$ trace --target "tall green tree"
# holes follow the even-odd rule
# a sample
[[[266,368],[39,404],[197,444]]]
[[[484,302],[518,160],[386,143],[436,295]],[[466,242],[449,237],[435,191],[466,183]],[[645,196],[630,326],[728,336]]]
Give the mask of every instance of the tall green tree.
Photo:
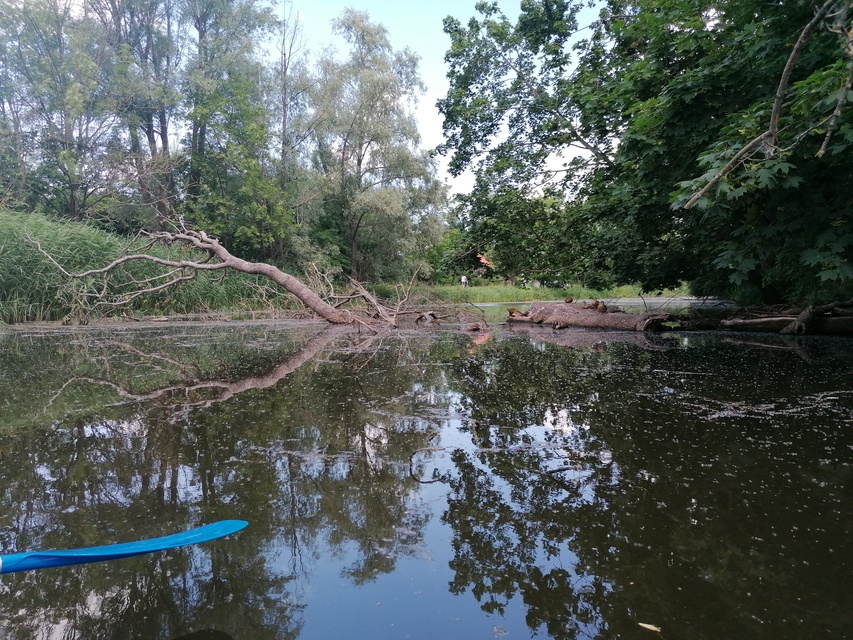
[[[179,196],[176,183],[177,160],[174,156],[170,139],[181,98],[178,86],[183,58],[181,52],[186,30],[181,20],[179,3],[172,0],[88,0],[87,8],[97,19],[112,44],[118,48],[116,95],[116,110],[124,128],[125,144],[134,164],[140,204],[151,207],[162,221],[175,218]]]
[[[284,202],[287,234],[279,236],[273,247],[271,258],[303,272],[315,269],[324,273],[334,271],[338,248],[327,243],[318,242],[313,233],[317,221],[321,218],[324,184],[323,175],[312,166],[314,129],[320,116],[313,108],[311,90],[314,72],[309,59],[309,50],[303,36],[298,17],[292,5],[288,3],[282,7],[282,15],[278,21],[275,50],[277,57],[273,62],[269,95],[271,114],[271,148],[277,167],[277,184]]]
[[[435,164],[427,152],[419,148],[420,141],[412,107],[423,88],[418,72],[418,59],[411,50],[394,51],[385,28],[371,21],[365,12],[347,9],[335,23],[335,30],[349,46],[348,56],[341,61],[330,50],[320,59],[313,97],[315,117],[316,166],[323,172],[328,184],[324,201],[325,229],[341,249],[346,270],[357,279],[396,275],[396,269],[415,248],[415,226],[420,217],[431,214],[431,209],[441,202],[444,192],[435,177]]]
[[[0,167],[3,171],[0,203],[50,211],[59,217],[90,221],[123,234],[146,230],[204,229],[236,256],[305,271],[346,271],[358,277],[397,277],[425,255],[442,229],[440,214],[445,193],[435,178],[435,163],[420,146],[412,108],[421,90],[416,57],[409,50],[393,51],[386,30],[358,12],[348,10],[335,26],[349,46],[349,56],[341,60],[328,51],[312,67],[290,4],[278,15],[262,0],[0,0]]]
[[[14,164],[20,179],[25,173],[26,188],[37,196],[39,204],[73,220],[90,218],[106,193],[121,181],[121,155],[117,153],[114,138],[115,106],[112,101],[115,78],[116,50],[92,20],[76,11],[73,3],[63,0],[46,0],[35,2],[4,0],[0,5],[0,37],[3,41],[3,72],[2,97],[4,122],[2,128],[7,154],[17,154]]]
[[[649,290],[691,280],[697,292],[770,300],[824,298],[842,294],[851,277],[851,205],[843,187],[851,179],[849,98],[851,2],[830,0],[816,10],[807,2],[768,3],[706,0],[622,0],[603,3],[598,18],[579,25],[582,3],[559,0],[527,0],[514,25],[493,4],[479,3],[481,18],[464,25],[450,18],[444,24],[452,43],[447,55],[451,87],[440,104],[448,140],[441,150],[450,154],[452,171],[474,168],[479,180],[472,198],[483,203],[508,187],[533,198],[554,182],[583,214],[565,216],[565,234],[582,235],[607,256],[616,280],[640,282]],[[478,207],[470,209],[472,226],[479,225]],[[691,200],[710,181],[712,188]]]
[[[264,255],[269,244],[282,232],[280,225],[285,223],[285,214],[277,187],[270,153],[271,131],[271,115],[266,93],[270,78],[261,58],[258,42],[269,35],[275,24],[274,16],[256,0],[191,0],[184,5],[184,15],[190,27],[192,48],[184,78],[184,87],[188,117],[186,194],[188,198],[188,215],[193,223],[218,235],[225,246],[239,255],[254,258]]]

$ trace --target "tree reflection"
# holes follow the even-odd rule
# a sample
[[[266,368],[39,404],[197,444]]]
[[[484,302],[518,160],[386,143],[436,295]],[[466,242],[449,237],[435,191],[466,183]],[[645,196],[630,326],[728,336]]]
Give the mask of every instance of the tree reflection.
[[[91,403],[68,410],[60,428],[46,425],[0,435],[0,541],[3,551],[84,546],[157,536],[218,519],[246,517],[251,525],[235,537],[199,546],[114,562],[3,577],[8,596],[0,604],[0,619],[16,638],[59,636],[67,638],[171,638],[204,627],[258,639],[298,637],[303,624],[299,585],[319,558],[346,548],[354,560],[342,572],[358,585],[394,569],[399,556],[417,553],[428,512],[420,506],[407,466],[410,452],[424,445],[431,431],[431,404],[419,399],[419,390],[435,385],[441,370],[420,364],[430,358],[431,342],[376,344],[376,339],[333,330],[295,340],[260,331],[238,337],[231,331],[166,336],[164,331],[109,340],[77,339],[76,350],[65,345],[59,357],[43,343],[33,349],[58,364],[55,376],[42,375],[30,392],[60,407],[81,389],[91,389]],[[27,392],[13,390],[17,399]]]
[[[751,364],[741,349],[698,338],[692,349],[646,350],[625,344],[569,349],[541,345],[519,337],[470,355],[455,367],[455,379],[464,396],[465,428],[472,446],[454,451],[451,470],[444,475],[452,491],[444,519],[453,529],[453,593],[471,592],[485,611],[502,613],[515,597],[524,603],[528,625],[555,638],[642,637],[638,622],[663,626],[665,638],[841,637],[853,622],[837,598],[844,582],[843,569],[853,557],[838,545],[851,525],[849,510],[842,507],[853,487],[849,453],[853,438],[836,427],[851,412],[851,396],[836,391],[837,362],[804,361],[797,353],[777,352]]]
[[[837,543],[849,536],[853,438],[844,427],[853,413],[853,396],[837,381],[852,369],[829,348],[807,343],[796,351],[728,345],[707,337],[659,338],[627,345],[586,333],[564,338],[571,346],[535,343],[524,334],[474,345],[462,334],[379,337],[243,325],[235,328],[167,329],[102,337],[88,333],[55,342],[35,337],[14,343],[0,362],[0,380],[9,385],[0,434],[0,539],[1,551],[82,546],[157,536],[224,518],[246,518],[251,526],[232,539],[111,563],[3,576],[0,621],[12,638],[174,638],[206,628],[241,638],[295,638],[305,631],[308,583],[321,563],[335,562],[343,579],[360,586],[400,567],[400,558],[422,554],[426,527],[440,484],[418,490],[427,463],[450,489],[443,521],[451,528],[451,591],[493,615],[510,615],[521,602],[532,632],[559,638],[649,637],[639,622],[662,626],[666,638],[843,637],[853,626],[849,607],[841,606],[852,552]],[[461,434],[447,423],[449,414],[462,415]],[[52,364],[27,369],[26,360]]]

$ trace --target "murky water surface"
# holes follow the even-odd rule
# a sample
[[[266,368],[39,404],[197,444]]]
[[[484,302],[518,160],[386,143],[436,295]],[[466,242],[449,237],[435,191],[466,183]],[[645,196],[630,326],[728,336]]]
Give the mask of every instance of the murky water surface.
[[[79,547],[160,536],[225,518],[247,519],[249,528],[216,542],[106,563],[5,575],[0,578],[0,637],[19,639],[357,639],[543,638],[731,639],[853,637],[853,465],[853,340],[752,337],[741,343],[713,335],[645,337],[577,332],[475,336],[454,329],[373,337],[324,330],[321,325],[246,324],[0,333],[0,552]]]

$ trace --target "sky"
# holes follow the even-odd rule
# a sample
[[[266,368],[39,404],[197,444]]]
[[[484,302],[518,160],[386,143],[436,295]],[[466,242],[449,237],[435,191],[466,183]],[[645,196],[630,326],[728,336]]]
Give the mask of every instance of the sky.
[[[476,0],[420,0],[415,2],[404,0],[292,0],[292,10],[298,15],[306,45],[312,53],[319,53],[325,44],[335,44],[331,23],[347,7],[368,12],[372,22],[381,24],[387,29],[392,47],[397,50],[408,47],[421,57],[420,68],[421,78],[427,88],[416,111],[424,148],[433,148],[443,141],[442,119],[435,106],[437,100],[446,95],[448,86],[444,56],[450,44],[449,37],[442,31],[443,19],[450,14],[464,23],[477,14],[475,7]],[[451,192],[467,192],[474,183],[470,174],[453,180],[446,171],[445,163],[441,164],[441,176],[451,187]],[[498,0],[499,7],[513,22],[518,14],[521,0]]]

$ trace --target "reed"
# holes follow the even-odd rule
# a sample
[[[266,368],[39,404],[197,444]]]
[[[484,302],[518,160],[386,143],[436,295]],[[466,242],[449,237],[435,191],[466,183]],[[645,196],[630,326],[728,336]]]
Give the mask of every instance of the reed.
[[[69,272],[78,272],[104,266],[120,255],[129,242],[125,239],[78,223],[60,222],[35,214],[22,214],[0,211],[0,322],[9,323],[62,320],[75,311],[83,296],[100,290],[102,283],[98,277],[72,281],[38,249],[51,256]],[[267,285],[265,280],[256,276],[238,273],[212,273],[201,272],[192,280],[167,290],[138,298],[120,311],[125,313],[152,314],[185,314],[286,309],[295,306],[288,295]],[[150,262],[133,262],[116,271],[110,285],[111,294],[133,291],[135,283],[155,276],[162,269]],[[155,246],[148,252],[163,258],[175,260],[188,258],[187,249],[179,246]]]

